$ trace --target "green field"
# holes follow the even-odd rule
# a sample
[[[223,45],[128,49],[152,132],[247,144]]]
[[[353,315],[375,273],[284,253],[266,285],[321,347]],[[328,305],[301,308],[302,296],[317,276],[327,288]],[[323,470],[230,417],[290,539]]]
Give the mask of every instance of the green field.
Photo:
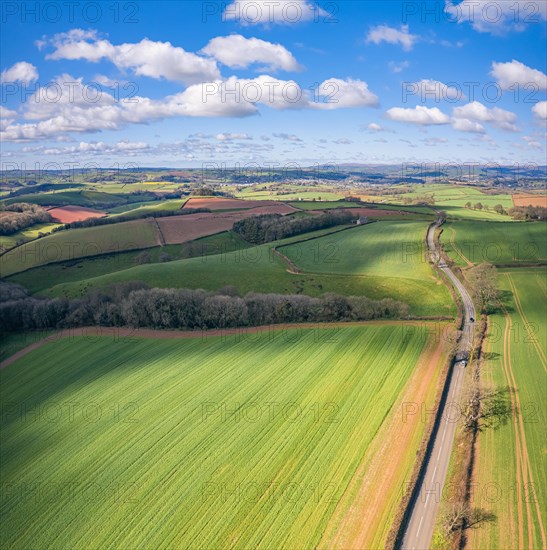
[[[487,262],[497,264],[547,262],[547,253],[546,224],[541,222],[482,222],[460,221],[446,223],[443,227],[441,242],[449,257],[459,266],[464,267],[470,262],[475,263]]]
[[[157,201],[150,203],[148,202],[143,205],[131,205],[131,209],[127,210],[121,210],[117,213],[110,212],[111,217],[116,217],[117,214],[125,217],[125,218],[138,217],[149,214],[151,215],[158,212],[171,212],[180,210],[188,199],[173,199],[175,200]]]
[[[83,279],[105,275],[134,267],[138,262],[138,257],[142,254],[142,250],[133,250],[124,252],[65,261],[38,267],[8,277],[9,282],[21,284],[33,293],[39,292],[60,284],[77,282]],[[233,232],[224,232],[181,244],[158,246],[147,249],[151,264],[160,263],[162,254],[169,254],[169,261],[220,254],[247,248],[252,246]]]
[[[346,208],[355,208],[363,206],[358,203],[347,201],[306,201],[302,200],[288,203],[292,206],[304,210],[321,210],[325,209]]]
[[[444,306],[450,304],[450,296],[446,288],[436,277],[425,257],[425,247],[424,238],[427,225],[423,222],[383,221],[358,227],[314,240],[282,247],[278,249],[306,273],[354,276],[361,279],[374,278],[376,284],[382,279],[382,286],[402,290],[409,294],[414,292],[424,306],[429,306],[431,310],[441,312]]]
[[[0,361],[7,359],[20,350],[41,340],[51,335],[54,331],[46,330],[40,331],[33,331],[18,333],[9,332],[7,333],[0,333],[0,340],[2,344],[0,347]]]
[[[545,390],[547,386],[547,302],[546,273],[543,268],[508,269],[500,275],[500,287],[503,292],[503,302],[508,312],[490,316],[490,327],[482,373],[483,383],[502,390],[502,400],[508,408],[513,407],[513,413],[507,421],[485,429],[480,433],[476,470],[473,480],[477,487],[477,504],[496,515],[496,521],[471,530],[469,544],[470,548],[538,548],[545,547],[545,527],[547,523],[547,458],[545,440],[547,417],[545,406]],[[497,498],[491,499],[493,492],[487,493],[486,486],[496,491]]]
[[[257,200],[277,200],[286,202],[289,201],[337,201],[343,199],[345,195],[341,192],[335,192],[328,190],[325,191],[311,187],[307,189],[294,186],[294,192],[287,191],[270,193],[269,191],[254,192],[250,189],[236,194],[237,198]]]
[[[512,195],[507,194],[491,195],[485,193],[480,189],[467,185],[435,184],[424,184],[422,185],[414,185],[411,192],[395,195],[378,195],[376,200],[388,203],[400,203],[405,199],[415,200],[419,197],[424,195],[433,196],[435,203],[435,208],[446,211],[449,218],[503,221],[510,219],[505,215],[500,215],[492,210],[495,205],[500,204],[507,209],[513,207]],[[464,207],[469,202],[473,205],[480,203],[485,207],[482,210]]]
[[[157,228],[154,221],[149,219],[126,222],[113,225],[107,225],[61,231],[22,245],[0,257],[0,275],[4,277],[44,264],[133,249],[140,249],[156,246],[158,242]]]
[[[292,330],[242,336],[181,339],[92,338],[72,337],[47,344],[0,371],[0,395],[5,406],[2,410],[0,458],[1,462],[0,543],[3,548],[138,548],[315,548],[320,542],[324,533],[334,531],[353,509],[343,512],[337,507],[357,471],[368,464],[367,450],[386,441],[385,427],[400,416],[399,401],[427,343],[424,331],[411,331],[402,339],[401,326],[380,325]],[[411,445],[388,457],[402,480],[409,475],[424,425],[416,421]],[[371,497],[388,492],[396,497],[376,511],[380,527],[375,540],[382,544],[398,504],[399,487],[371,487]],[[399,441],[398,430],[392,430],[387,440]]]
[[[460,186],[444,184],[426,184],[424,185],[415,186],[413,191],[399,196],[414,198],[421,195],[432,195],[435,200],[435,205],[452,206],[457,206],[462,207],[469,202],[473,205],[480,203],[492,207],[499,203],[506,208],[513,207],[512,195],[506,194],[490,195],[483,192],[483,190],[470,186]]]
[[[108,208],[108,213],[112,215],[116,214],[120,214],[132,211],[133,210],[138,209],[149,206],[153,206],[158,205],[158,200],[149,200],[151,201],[134,202],[130,203]]]
[[[38,238],[40,233],[46,234],[50,233],[53,229],[62,225],[58,223],[46,223],[42,224],[36,224],[30,227],[21,230],[11,235],[4,235],[0,236],[0,249],[5,250],[16,246],[16,243],[21,241],[26,242]]]
[[[107,192],[103,189],[99,191],[89,188],[76,191],[65,191],[41,193],[22,195],[4,200],[8,204],[23,202],[36,204],[46,206],[63,206],[70,205],[92,207],[98,205],[115,207],[115,206],[138,201],[139,199],[148,200],[155,198],[151,192],[146,195],[131,195],[132,188],[126,187],[121,189],[119,183],[114,192]]]

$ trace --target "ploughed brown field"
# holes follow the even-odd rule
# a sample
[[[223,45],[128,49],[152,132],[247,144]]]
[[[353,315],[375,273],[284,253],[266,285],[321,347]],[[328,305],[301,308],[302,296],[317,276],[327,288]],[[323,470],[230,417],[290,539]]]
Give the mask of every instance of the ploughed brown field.
[[[523,207],[530,206],[534,206],[547,208],[547,195],[535,194],[529,194],[527,195],[513,195],[513,202],[515,206],[519,206]]]
[[[227,198],[207,197],[199,197],[195,198],[191,198],[185,203],[184,208],[208,208],[212,210],[251,209],[252,208],[267,206],[273,206],[283,204],[276,201],[262,200],[244,200]]]
[[[231,230],[234,223],[242,219],[256,215],[273,214],[287,215],[297,210],[292,207],[282,203],[273,203],[272,205],[262,206],[263,201],[255,201],[261,203],[260,207],[248,209],[243,211],[222,213],[200,213],[160,218],[156,220],[160,229],[166,244],[177,244],[224,231]]]
[[[78,221],[83,221],[92,218],[97,218],[106,216],[105,212],[78,206],[66,206],[62,207],[58,207],[50,209],[48,211],[55,221],[62,223],[70,223]]]

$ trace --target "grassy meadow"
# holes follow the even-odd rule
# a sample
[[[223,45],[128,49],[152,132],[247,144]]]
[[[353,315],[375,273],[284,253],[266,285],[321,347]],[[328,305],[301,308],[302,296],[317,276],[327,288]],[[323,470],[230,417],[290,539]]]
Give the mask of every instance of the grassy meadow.
[[[279,251],[286,255],[291,261],[306,273],[353,277],[366,280],[372,278],[374,284],[401,290],[404,294],[418,293],[422,304],[441,312],[444,306],[450,303],[450,297],[446,288],[435,275],[425,257],[425,233],[427,224],[423,222],[389,221],[382,221],[365,225],[310,241],[279,247]]]

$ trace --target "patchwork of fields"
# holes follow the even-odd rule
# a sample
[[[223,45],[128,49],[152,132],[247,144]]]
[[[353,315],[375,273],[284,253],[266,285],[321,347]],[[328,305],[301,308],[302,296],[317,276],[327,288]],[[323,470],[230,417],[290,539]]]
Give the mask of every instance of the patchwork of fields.
[[[347,295],[364,295],[372,299],[392,298],[407,303],[415,316],[454,316],[455,308],[449,293],[444,284],[436,278],[423,256],[423,242],[426,226],[425,222],[392,222],[385,221],[351,229],[339,233],[333,229],[306,234],[305,238],[314,236],[323,238],[296,244],[292,249],[283,245],[300,241],[303,237],[295,237],[277,242],[204,258],[199,257],[159,264],[141,265],[90,278],[81,277],[78,281],[56,284],[44,293],[53,296],[78,296],[95,287],[102,287],[115,283],[137,280],[143,281],[153,287],[172,288],[203,288],[207,290],[217,290],[227,285],[233,285],[241,295],[250,292],[293,294],[301,293],[316,296],[329,292]],[[292,259],[305,271],[300,274],[289,273],[287,264],[271,251],[276,244],[284,254],[287,250],[296,251],[309,261],[302,266],[295,253]],[[361,258],[355,270],[349,258]]]
[[[104,275],[131,268],[139,264],[139,260],[142,255],[142,250],[129,250],[115,254],[87,257],[50,264],[33,268],[11,276],[6,280],[10,282],[20,284],[33,293],[38,293],[56,285],[75,282],[85,279]],[[167,259],[170,261],[195,257],[203,258],[207,256],[245,250],[252,246],[233,232],[222,232],[195,240],[173,245],[156,246],[146,249],[150,263],[159,263]]]
[[[34,267],[51,263],[132,250],[143,249],[165,244],[179,244],[206,236],[230,230],[235,222],[248,216],[274,213],[289,214],[295,210],[290,206],[278,203],[271,206],[264,206],[236,212],[215,214],[208,212],[158,218],[149,218],[106,225],[62,231],[22,245],[0,257],[0,274],[5,277]]]
[[[417,414],[402,422],[400,404],[407,397],[432,405],[442,358],[438,342],[428,341],[431,331],[384,323],[377,325],[288,330],[229,337],[176,339],[68,338],[49,343],[0,371],[0,394],[4,404],[1,432],[2,487],[0,540],[3,547],[92,547],[279,548],[347,547],[361,540],[367,546],[382,547],[400,498],[400,487],[409,476],[424,427]]]
[[[439,326],[389,322],[243,331],[236,335],[178,336],[150,332],[147,338],[67,338],[52,342],[0,369],[0,393],[2,400],[0,534],[1,547],[43,547],[334,548],[383,548],[414,464],[425,426],[420,414],[402,422],[401,403],[433,404],[448,351],[435,339]],[[439,208],[449,214],[440,239],[449,257],[463,270],[484,261],[503,266],[500,281],[504,309],[489,317],[490,326],[482,367],[484,387],[496,389],[496,410],[477,439],[473,502],[494,516],[467,534],[469,548],[545,548],[547,490],[544,395],[547,384],[546,269],[526,266],[547,263],[547,242],[544,223],[514,221],[493,211],[493,205],[513,206],[512,195],[489,195],[472,186],[421,185],[402,195],[371,195],[372,209],[340,198],[355,193],[316,186],[248,187],[229,197],[168,198],[152,193],[130,193],[112,183],[96,189],[80,186],[8,199],[58,207],[52,213],[139,217],[188,208],[210,208],[213,212],[140,219],[113,224],[61,231],[20,246],[0,257],[0,275],[32,292],[51,297],[78,297],[119,282],[142,281],[152,287],[218,290],[231,285],[240,296],[253,292],[323,296],[327,293],[397,300],[408,304],[411,316],[455,318],[456,309],[448,289],[425,258],[425,232]],[[231,230],[235,221],[254,215],[273,213],[305,218],[333,208],[347,208],[372,220],[365,225],[337,226],[254,247]],[[4,247],[58,226],[44,223],[1,239]],[[7,338],[1,359],[21,348],[36,333],[14,334]],[[130,188],[173,191],[178,185],[150,180]],[[425,195],[434,195],[435,207],[399,204]],[[487,209],[464,207],[479,202]]]
[[[485,194],[480,189],[467,185],[455,186],[439,183],[441,184],[426,184],[414,186],[412,192],[394,195],[387,194],[363,199],[399,204],[405,199],[415,200],[426,195],[434,198],[435,208],[445,211],[449,218],[476,220],[493,220],[502,221],[508,218],[493,211],[493,207],[499,204],[507,209],[514,207],[512,194]],[[480,202],[483,208],[477,210],[472,207]],[[472,208],[464,207],[471,202]]]

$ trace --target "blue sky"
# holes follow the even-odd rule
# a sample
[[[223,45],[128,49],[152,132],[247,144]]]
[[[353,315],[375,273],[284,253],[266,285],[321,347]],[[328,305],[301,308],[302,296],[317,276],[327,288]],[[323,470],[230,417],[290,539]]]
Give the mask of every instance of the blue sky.
[[[546,40],[547,3],[543,1],[440,0],[431,2],[388,1],[236,0],[204,2],[117,2],[44,3],[35,11],[36,3],[1,3],[2,139],[3,169],[14,164],[33,169],[35,163],[119,165],[191,167],[209,163],[272,165],[357,162],[364,163],[443,162],[545,163],[547,67]]]

